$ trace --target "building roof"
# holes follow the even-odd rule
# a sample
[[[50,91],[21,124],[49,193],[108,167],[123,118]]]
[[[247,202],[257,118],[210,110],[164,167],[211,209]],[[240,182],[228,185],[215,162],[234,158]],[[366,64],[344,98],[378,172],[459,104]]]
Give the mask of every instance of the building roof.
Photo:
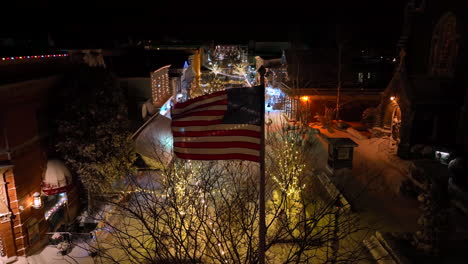
[[[0,171],[10,168],[14,166],[10,161],[0,161]]]
[[[328,142],[333,145],[337,147],[356,147],[359,145],[351,139],[349,138],[327,138]]]
[[[288,86],[296,88],[311,88],[334,89],[338,86],[338,50],[335,48],[314,48],[316,49],[288,51],[286,52],[288,76],[289,76]],[[385,59],[374,61],[365,60],[355,51],[344,51],[342,59],[341,84],[341,88],[355,88],[374,89],[383,91],[391,78],[394,66],[392,63]],[[360,82],[358,76],[359,71],[363,74],[364,81]]]
[[[164,165],[166,165],[172,160],[172,147],[173,141],[171,127],[171,120],[168,118],[157,113],[153,116],[132,135],[132,139],[134,140],[136,152],[145,157],[147,157],[160,162]]]
[[[68,73],[73,70],[75,65],[73,65],[68,57],[56,57],[54,58],[45,58],[30,60],[24,60],[4,61],[0,60],[0,84],[4,84],[13,83],[30,80],[43,78],[55,75]]]

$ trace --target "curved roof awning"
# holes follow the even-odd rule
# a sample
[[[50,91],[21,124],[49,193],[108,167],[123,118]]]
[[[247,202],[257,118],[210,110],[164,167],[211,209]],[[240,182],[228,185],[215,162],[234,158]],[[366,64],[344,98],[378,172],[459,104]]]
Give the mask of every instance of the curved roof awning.
[[[171,119],[157,113],[152,117],[132,136],[135,142],[135,146],[136,152],[143,156],[153,159],[163,166],[167,166],[173,158],[173,140],[171,126]]]
[[[68,191],[70,189],[72,182],[72,177],[70,172],[62,161],[56,160],[48,160],[46,171],[43,179],[42,186],[42,191],[47,195],[52,195]]]

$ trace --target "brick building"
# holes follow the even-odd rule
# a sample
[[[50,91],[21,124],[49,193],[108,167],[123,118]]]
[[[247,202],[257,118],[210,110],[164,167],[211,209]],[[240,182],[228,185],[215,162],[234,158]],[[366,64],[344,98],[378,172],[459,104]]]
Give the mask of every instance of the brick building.
[[[466,21],[462,18],[468,7],[465,1],[454,0],[446,1],[420,1],[410,0],[404,11],[405,17],[401,37],[397,46],[400,51],[400,57],[393,77],[382,95],[381,102],[378,108],[377,125],[385,132],[391,135],[398,147],[397,152],[400,157],[407,158],[414,156],[413,150],[416,145],[423,145],[435,148],[445,147],[459,150],[459,152],[467,152],[467,116],[468,92],[466,84],[468,80],[465,73],[467,69],[466,59],[468,47],[462,39],[466,34]]]
[[[54,56],[47,58],[38,58],[34,61],[30,60],[0,61],[1,82],[0,87],[0,254],[6,262],[14,261],[16,257],[30,254],[41,248],[47,240],[46,233],[51,229],[46,216],[49,209],[44,204],[45,197],[42,189],[44,177],[47,167],[47,139],[48,135],[47,118],[47,109],[51,92],[63,85],[63,74],[69,69],[70,63],[66,56]],[[76,195],[72,195],[73,199],[68,198],[69,206],[76,207]]]

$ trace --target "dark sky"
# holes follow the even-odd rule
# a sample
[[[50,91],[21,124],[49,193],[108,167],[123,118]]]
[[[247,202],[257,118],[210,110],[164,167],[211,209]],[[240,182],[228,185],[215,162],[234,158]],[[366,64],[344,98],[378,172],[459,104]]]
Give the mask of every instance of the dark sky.
[[[341,28],[355,39],[378,46],[388,44],[395,45],[401,31],[402,16],[405,0],[375,0],[317,1],[313,0],[297,4],[286,2],[254,2],[246,3],[194,2],[188,5],[181,2],[176,6],[169,6],[169,2],[153,1],[143,2],[126,1],[121,4],[117,1],[106,3],[88,3],[82,2],[78,5],[68,5],[61,8],[43,9],[33,9],[29,6],[22,10],[21,16],[10,13],[7,17],[3,16],[0,28],[0,37],[17,37],[24,38],[46,35],[50,33],[55,42],[78,45],[98,45],[115,42],[115,40],[127,40],[130,36],[134,39],[152,39],[158,41],[172,41],[176,40],[193,41],[219,40],[224,41],[243,41],[251,39],[259,41],[286,41],[299,36],[306,40],[320,40],[335,34],[336,24],[342,24]]]

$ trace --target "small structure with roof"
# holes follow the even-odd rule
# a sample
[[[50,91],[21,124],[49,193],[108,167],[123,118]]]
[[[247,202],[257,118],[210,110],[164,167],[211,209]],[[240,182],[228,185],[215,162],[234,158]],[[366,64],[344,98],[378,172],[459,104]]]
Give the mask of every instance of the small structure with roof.
[[[327,168],[333,173],[338,170],[343,169],[352,169],[352,165],[354,148],[358,146],[358,144],[349,138],[327,138],[328,144],[328,153]]]

